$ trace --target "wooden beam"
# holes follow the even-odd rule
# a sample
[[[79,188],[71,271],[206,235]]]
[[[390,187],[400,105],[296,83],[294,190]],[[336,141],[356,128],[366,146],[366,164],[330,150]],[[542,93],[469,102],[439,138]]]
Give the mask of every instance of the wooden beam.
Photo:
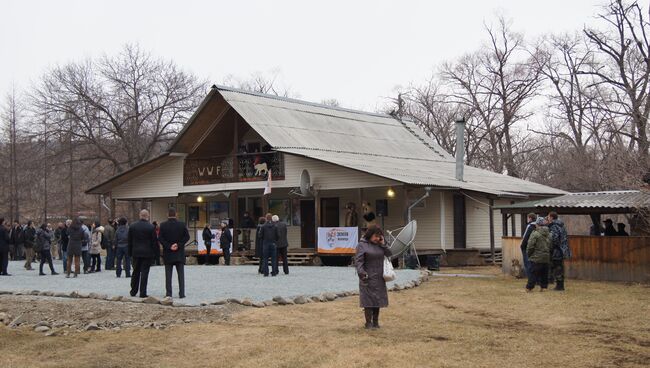
[[[237,230],[239,227],[239,209],[238,194],[238,190],[230,193],[231,208],[233,209],[234,216],[233,214],[233,240],[234,238],[233,245],[233,251],[237,251],[238,247],[239,240],[239,236],[237,234]]]
[[[195,152],[196,150],[200,145],[215,128],[217,125],[225,115],[230,109],[230,105],[227,105],[221,112],[211,123],[209,127],[203,131],[202,135],[196,140],[191,150],[191,152]]]

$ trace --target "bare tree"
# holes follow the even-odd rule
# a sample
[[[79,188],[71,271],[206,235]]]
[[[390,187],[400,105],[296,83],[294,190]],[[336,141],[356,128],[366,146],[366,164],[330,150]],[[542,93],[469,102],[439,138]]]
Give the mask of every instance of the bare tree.
[[[622,0],[614,0],[609,3],[597,17],[606,26],[603,30],[592,28],[585,28],[584,33],[588,40],[599,52],[589,67],[581,68],[581,73],[594,76],[596,85],[604,86],[611,91],[610,98],[604,99],[600,109],[620,116],[626,129],[621,129],[618,133],[628,138],[630,143],[629,148],[638,151],[638,159],[645,167],[646,171],[650,169],[650,162],[649,158],[650,146],[648,134],[648,116],[650,112],[650,42],[648,38],[649,24],[644,16],[644,12],[637,2],[628,3]]]
[[[486,26],[489,42],[483,50],[464,56],[457,63],[443,65],[442,76],[453,87],[453,96],[455,100],[471,109],[473,117],[479,121],[484,133],[478,137],[481,141],[480,147],[485,147],[483,154],[488,168],[498,172],[506,171],[510,176],[520,177],[516,158],[528,151],[523,149],[526,137],[514,131],[515,124],[530,117],[532,113],[526,110],[526,104],[537,96],[541,78],[540,70],[533,63],[534,59],[525,47],[522,35],[512,31],[505,19],[500,17],[496,27]]]
[[[18,187],[18,173],[17,166],[18,162],[17,155],[17,151],[19,131],[19,120],[23,107],[18,98],[15,88],[6,96],[6,102],[2,116],[7,135],[8,158],[9,178],[8,192],[9,208],[9,214],[12,220],[16,220],[20,218],[20,204]]]
[[[252,73],[248,78],[243,78],[232,75],[228,75],[224,80],[223,84],[244,90],[264,94],[270,94],[282,97],[297,97],[291,90],[291,89],[283,84],[279,79],[281,73],[279,69],[275,68],[268,72],[258,72]]]
[[[179,69],[174,63],[157,59],[137,46],[127,44],[120,54],[113,57],[105,56],[99,59],[57,67],[43,77],[33,94],[33,102],[38,112],[50,116],[54,131],[64,134],[70,134],[78,143],[93,147],[92,154],[81,159],[109,163],[113,173],[119,172],[138,164],[152,157],[174,138],[178,130],[195,110],[207,85]]]

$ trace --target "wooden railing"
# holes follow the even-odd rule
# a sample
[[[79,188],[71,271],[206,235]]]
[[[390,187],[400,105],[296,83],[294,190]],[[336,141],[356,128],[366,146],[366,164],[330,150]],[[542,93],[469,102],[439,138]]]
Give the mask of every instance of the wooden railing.
[[[617,281],[650,283],[650,237],[603,237],[581,236],[570,236],[568,241],[574,256],[565,262],[566,274],[569,278],[604,281]],[[520,247],[521,237],[502,237],[503,262],[502,267],[503,272],[510,274],[513,260],[517,260],[523,265]]]

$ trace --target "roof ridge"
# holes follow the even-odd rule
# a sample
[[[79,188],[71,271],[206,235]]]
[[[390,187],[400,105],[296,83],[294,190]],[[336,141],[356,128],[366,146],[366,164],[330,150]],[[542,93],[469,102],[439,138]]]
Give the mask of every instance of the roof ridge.
[[[338,111],[378,117],[397,120],[393,115],[366,111],[361,110],[329,105],[294,98],[275,95],[252,91],[245,90],[233,87],[218,85],[213,85],[213,87],[220,91],[220,90],[244,94],[281,101],[305,105],[313,107],[318,107],[326,109]]]
[[[437,162],[450,163],[450,161],[444,160],[427,159],[411,157],[399,156],[388,155],[375,153],[362,152],[335,150],[307,147],[296,146],[292,147],[286,146],[275,146],[272,148],[279,151],[286,150],[292,150],[296,149],[300,150],[315,151],[349,154],[361,156],[386,157],[392,158],[403,159],[407,159],[417,161]]]

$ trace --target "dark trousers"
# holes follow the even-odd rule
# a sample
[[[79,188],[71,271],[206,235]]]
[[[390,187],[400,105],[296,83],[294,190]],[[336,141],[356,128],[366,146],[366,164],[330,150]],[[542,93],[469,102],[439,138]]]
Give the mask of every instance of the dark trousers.
[[[230,249],[230,245],[227,246],[222,248],[224,258],[225,262],[225,265],[230,265],[230,258],[231,254]]]
[[[272,242],[264,242],[263,246],[262,269],[262,273],[267,277],[269,273],[268,266],[269,257],[271,258],[272,268],[272,275],[277,275],[279,271],[278,270],[278,264],[277,251],[276,244]]]
[[[530,275],[531,266],[526,250],[522,249],[523,261],[523,265],[526,276],[529,277]]]
[[[0,251],[0,275],[8,275],[8,271],[9,253],[8,251]]]
[[[551,261],[550,270],[550,275],[549,279],[554,279],[556,283],[557,282],[559,283],[564,282],[565,274],[564,266],[564,262],[563,259],[559,259],[561,260],[553,260]]]
[[[61,258],[63,266],[63,271],[66,272],[67,272],[67,251],[62,250],[60,251],[61,257]]]
[[[149,257],[133,257],[134,266],[133,273],[131,280],[131,294],[133,295],[137,294],[139,289],[140,297],[144,297],[147,296],[147,285],[149,272],[151,265],[152,259]]]
[[[279,260],[277,261],[281,260],[282,261],[283,269],[284,274],[289,274],[288,255],[288,247],[278,247],[277,250]]]
[[[179,293],[179,297],[183,298],[185,297],[184,276],[184,262],[176,262],[169,264],[165,264],[166,291],[166,296],[171,297],[172,295],[172,281],[173,269],[175,266],[178,275]]]
[[[92,254],[90,255],[91,259],[91,263],[90,270],[98,272],[102,271],[101,270],[101,258],[100,254]]]
[[[83,263],[83,268],[84,272],[88,271],[90,267],[90,265],[89,252],[86,250],[82,250],[81,259]]]
[[[105,261],[105,270],[113,270],[115,267],[115,250],[113,247],[109,246],[106,250],[107,253]]]
[[[52,259],[51,251],[49,250],[42,250],[40,253],[40,260],[39,273],[42,274],[43,272],[43,267],[46,262],[48,263],[51,273],[55,273],[55,272]]]
[[[119,246],[116,250],[116,257],[117,261],[116,272],[117,277],[121,277],[122,269],[123,269],[122,265],[124,262],[124,268],[126,273],[126,277],[131,277],[131,260],[128,254],[128,250],[126,247],[120,248]]]
[[[548,286],[548,268],[549,268],[547,263],[539,263],[531,262],[531,270],[526,287],[529,290],[533,290],[538,283],[542,289],[546,289]]]

